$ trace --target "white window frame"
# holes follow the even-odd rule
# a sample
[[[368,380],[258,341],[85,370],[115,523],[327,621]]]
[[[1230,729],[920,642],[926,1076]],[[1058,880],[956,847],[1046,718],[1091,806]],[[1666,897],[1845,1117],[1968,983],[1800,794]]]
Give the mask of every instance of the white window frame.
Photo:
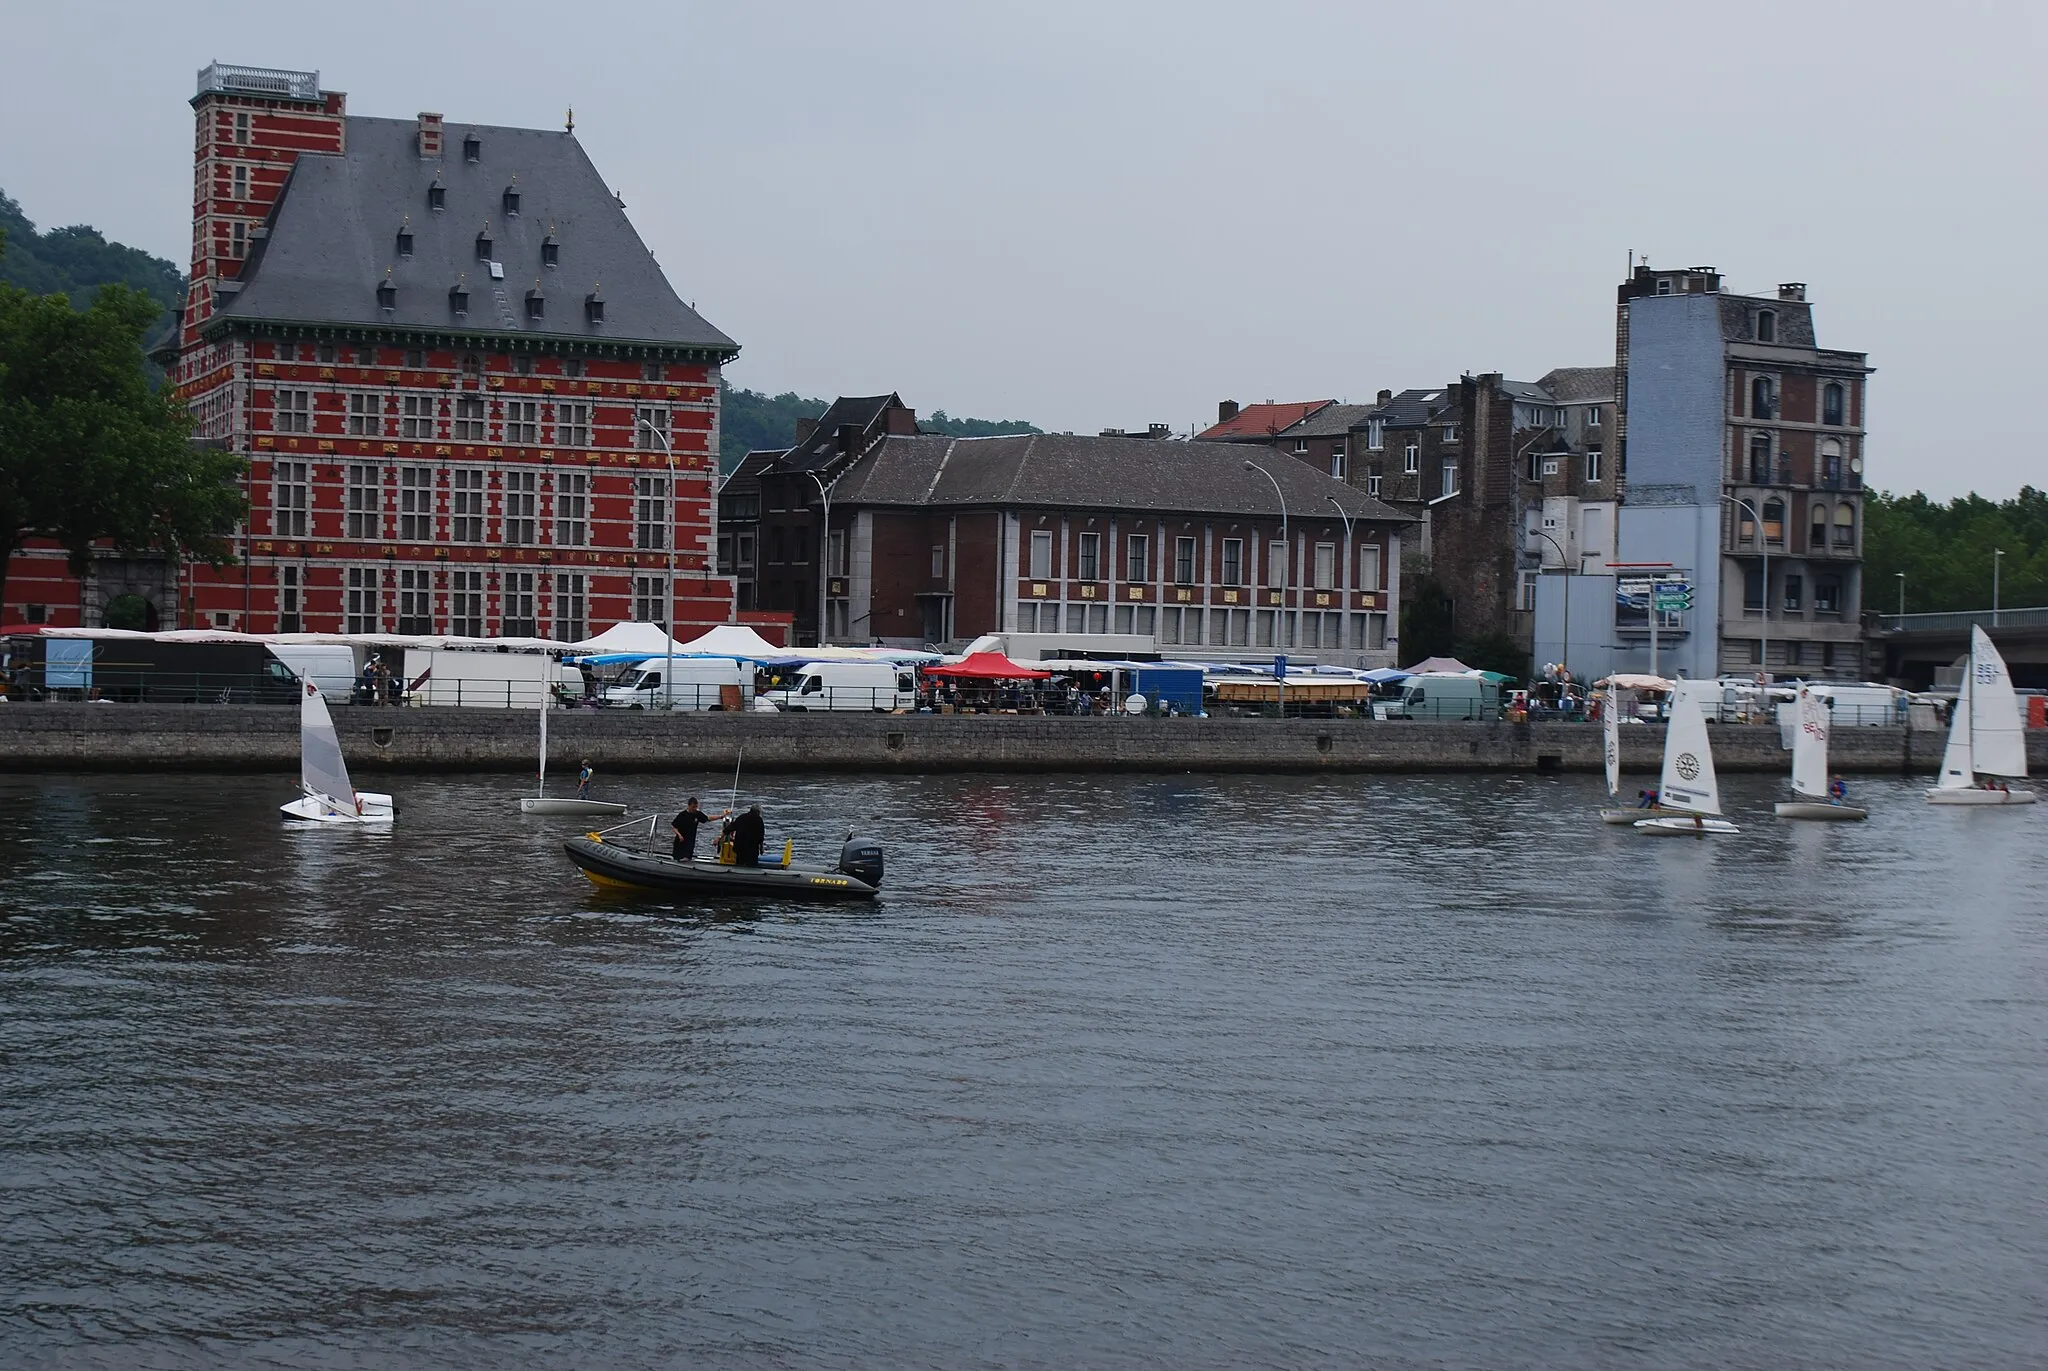
[[[1420,455],[1421,451],[1419,442],[1411,441],[1405,446],[1403,472],[1408,475],[1420,475]]]
[[[488,419],[485,402],[482,395],[457,395],[454,405],[453,440],[460,442],[482,442],[486,440]]]
[[[401,412],[401,438],[418,440],[432,440],[435,435],[435,423],[438,408],[435,398],[430,395],[409,395],[402,398]]]
[[[553,477],[554,489],[553,506],[555,546],[580,547],[588,544],[588,499],[589,477],[585,472],[556,471]]]
[[[399,540],[404,541],[433,541],[435,537],[436,471],[430,466],[408,465],[399,467]]]
[[[1598,444],[1588,448],[1584,458],[1585,482],[1589,484],[1599,483],[1604,477],[1604,451]]]
[[[524,546],[538,544],[539,474],[537,470],[514,468],[502,473],[502,526],[501,541],[507,545]]]
[[[273,392],[273,430],[282,433],[307,433],[311,431],[312,404],[310,392],[305,390],[281,389]]]
[[[590,406],[585,402],[561,402],[556,405],[556,425],[555,442],[561,446],[584,448],[590,446]]]
[[[382,538],[381,512],[382,468],[374,463],[349,463],[344,468],[345,537],[360,541],[374,541]]]
[[[309,535],[311,503],[311,467],[304,461],[279,460],[273,463],[273,536],[285,538],[303,538]]]
[[[507,445],[536,446],[540,441],[539,402],[528,400],[513,400],[505,403],[504,440]]]
[[[450,470],[449,542],[481,545],[485,540],[485,529],[487,514],[487,483],[485,470],[480,467],[457,467]]]

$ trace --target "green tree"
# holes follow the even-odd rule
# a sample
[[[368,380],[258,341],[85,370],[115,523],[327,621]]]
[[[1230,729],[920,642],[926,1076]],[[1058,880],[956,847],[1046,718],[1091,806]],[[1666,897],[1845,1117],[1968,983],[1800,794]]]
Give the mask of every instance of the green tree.
[[[1402,658],[1411,663],[1430,657],[1452,655],[1456,646],[1454,608],[1445,588],[1425,567],[1407,590],[1406,601],[1401,610],[1400,645]]]
[[[1520,680],[1527,677],[1529,664],[1529,653],[1520,647],[1511,635],[1499,630],[1472,635],[1458,641],[1452,654],[1467,665],[1476,669],[1495,672]]]
[[[167,389],[151,385],[144,367],[142,336],[159,319],[160,305],[142,292],[118,284],[101,287],[90,306],[80,311],[64,295],[33,295],[16,287],[0,285],[0,601],[4,601],[7,562],[29,537],[51,537],[67,549],[73,574],[86,574],[95,544],[107,544],[127,554],[191,555],[218,566],[233,561],[231,533],[247,506],[237,480],[244,466],[232,453],[192,444],[187,414]]]
[[[1866,498],[1864,515],[1865,609],[1881,613],[1896,612],[1900,585],[1898,574],[1903,573],[1906,612],[1981,610],[1992,604],[1994,560],[1999,563],[1998,596],[2001,605],[2016,607],[2048,604],[2048,494],[2028,485],[2012,499],[1998,503],[1972,493],[1941,505],[1919,492],[1902,496],[1880,491]]]

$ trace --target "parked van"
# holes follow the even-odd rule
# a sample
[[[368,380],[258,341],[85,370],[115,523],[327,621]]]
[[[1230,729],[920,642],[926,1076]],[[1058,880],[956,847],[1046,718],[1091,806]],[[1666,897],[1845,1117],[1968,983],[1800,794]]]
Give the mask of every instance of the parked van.
[[[886,662],[822,661],[804,666],[786,688],[767,693],[761,698],[775,708],[790,712],[821,711],[865,711],[886,712],[917,707],[915,676],[912,668]]]
[[[1499,688],[1496,684],[1481,677],[1452,673],[1423,673],[1409,676],[1403,683],[1399,698],[1383,706],[1386,719],[1458,720],[1497,718],[1500,706]]]
[[[344,645],[285,645],[271,644],[267,651],[303,681],[309,681],[317,687],[330,705],[351,703],[358,672],[356,650]]]
[[[671,708],[681,711],[744,709],[752,693],[753,667],[730,658],[652,657],[627,670],[615,683],[603,688],[599,698],[605,708],[652,709]],[[673,685],[665,687],[665,672],[672,660],[674,669]]]
[[[1815,682],[1808,685],[1809,692],[1830,704],[1830,721],[1832,727],[1894,725],[1904,722],[1906,717],[1902,703],[1906,693],[1882,684]]]

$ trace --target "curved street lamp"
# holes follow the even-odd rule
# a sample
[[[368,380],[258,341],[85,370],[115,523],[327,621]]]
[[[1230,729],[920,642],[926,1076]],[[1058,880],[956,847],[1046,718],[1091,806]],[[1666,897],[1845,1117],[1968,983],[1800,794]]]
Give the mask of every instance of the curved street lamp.
[[[1768,660],[1768,631],[1770,590],[1768,574],[1768,536],[1761,516],[1754,506],[1740,498],[1724,494],[1720,499],[1737,506],[1749,513],[1757,527],[1762,559],[1761,577],[1762,581],[1761,607],[1763,620],[1759,639],[1762,674],[1767,680],[1770,674]],[[1651,595],[1651,614],[1656,614],[1654,584]]]
[[[830,531],[830,485],[836,485],[836,480],[829,485],[814,471],[805,472],[819,488],[822,505],[822,518],[817,552],[819,569],[818,584],[817,646],[826,646],[826,614],[828,579],[830,572],[828,555]]]
[[[675,525],[675,488],[676,476],[673,451],[667,436],[642,414],[638,425],[659,442],[666,460],[668,475],[666,508],[664,520],[663,541],[667,552],[665,602],[662,618],[666,645],[666,654],[663,681],[665,707],[672,711],[674,699],[673,681],[674,643],[673,631],[675,562],[674,557]]]
[[[1570,679],[1568,658],[1569,652],[1569,621],[1570,595],[1569,580],[1573,569],[1563,548],[1552,536],[1539,530],[1530,529],[1537,536],[1542,538],[1557,550],[1565,577],[1563,617],[1563,638],[1560,665],[1567,679]],[[1651,613],[1655,612],[1653,587]]]
[[[1291,612],[1286,600],[1291,580],[1292,548],[1288,532],[1288,516],[1284,492],[1276,478],[1267,469],[1247,459],[1243,462],[1244,469],[1262,474],[1272,484],[1281,506],[1283,554],[1280,619],[1284,619]],[[1284,675],[1276,673],[1278,700],[1281,716],[1284,720],[1285,696]],[[1276,658],[1280,654],[1276,644]]]

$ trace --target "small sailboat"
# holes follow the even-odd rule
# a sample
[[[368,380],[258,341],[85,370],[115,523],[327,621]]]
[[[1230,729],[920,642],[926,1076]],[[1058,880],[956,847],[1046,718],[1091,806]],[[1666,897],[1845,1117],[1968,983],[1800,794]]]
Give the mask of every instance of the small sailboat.
[[[1660,810],[1669,812],[1636,821],[1634,829],[1655,836],[1704,836],[1708,834],[1734,834],[1741,830],[1721,816],[1718,786],[1705,720],[1695,699],[1682,695],[1673,707],[1667,728],[1659,797]]]
[[[1777,802],[1774,812],[1782,818],[1828,821],[1850,821],[1867,819],[1868,810],[1831,799],[1827,760],[1831,713],[1826,701],[1801,684],[1795,702],[1796,727],[1793,744],[1792,785],[1797,799]]]
[[[1605,824],[1630,827],[1643,819],[1676,812],[1664,809],[1661,805],[1637,806],[1623,806],[1620,802],[1620,714],[1617,688],[1609,681],[1602,712],[1604,765],[1608,790],[1613,804],[1598,811]]]
[[[624,803],[595,801],[577,798],[553,798],[545,796],[545,779],[548,754],[548,720],[551,710],[547,701],[543,700],[539,712],[539,738],[538,791],[536,796],[520,798],[521,813],[560,815],[619,815],[627,811]]]
[[[2024,778],[2028,775],[2024,732],[2017,699],[2006,665],[1982,626],[1973,626],[1971,648],[1959,691],[1937,785],[1925,792],[1930,803],[1958,805],[2011,805],[2035,803],[2035,791],[2008,788],[2000,778]]]
[[[328,824],[389,824],[395,818],[395,805],[391,795],[356,791],[349,777],[332,718],[318,687],[309,681],[301,681],[302,797],[279,807],[285,818]]]

